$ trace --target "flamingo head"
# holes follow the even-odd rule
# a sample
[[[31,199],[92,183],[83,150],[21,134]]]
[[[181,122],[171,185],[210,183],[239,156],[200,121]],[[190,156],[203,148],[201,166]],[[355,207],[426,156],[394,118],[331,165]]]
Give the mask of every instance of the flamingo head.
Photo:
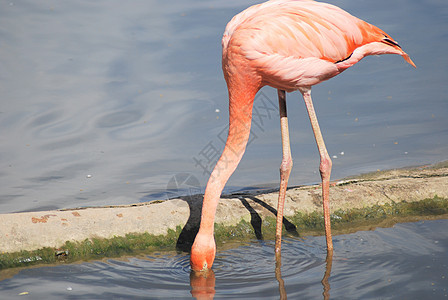
[[[209,235],[198,233],[193,244],[191,251],[190,263],[192,271],[206,271],[210,270],[213,264],[215,256],[216,250],[216,246],[215,241],[213,235]]]

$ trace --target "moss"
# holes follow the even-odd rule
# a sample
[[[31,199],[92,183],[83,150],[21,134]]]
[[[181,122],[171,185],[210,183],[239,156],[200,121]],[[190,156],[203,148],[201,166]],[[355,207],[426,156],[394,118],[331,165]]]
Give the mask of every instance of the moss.
[[[0,269],[36,264],[37,263],[41,264],[44,263],[54,263],[54,253],[53,249],[49,248],[44,248],[37,251],[23,251],[12,253],[0,253]]]
[[[373,226],[382,222],[387,219],[395,219],[412,216],[435,216],[448,214],[448,199],[446,199],[435,196],[434,198],[415,202],[392,202],[381,205],[376,205],[369,207],[334,211],[331,216],[332,228],[337,232],[341,232],[341,230],[351,229],[350,231],[361,225],[368,225]],[[324,220],[322,212],[313,212],[308,214],[301,212],[297,212],[294,216],[286,218],[290,226],[284,226],[283,233],[297,235],[297,231],[302,235],[310,235],[323,234],[324,230]],[[215,236],[217,243],[230,240],[237,241],[235,240],[254,239],[257,229],[250,223],[243,220],[236,225],[228,226],[216,224],[215,229]],[[265,217],[259,227],[264,239],[274,238],[275,234],[276,219],[272,217]]]
[[[106,257],[116,257],[126,255],[135,255],[153,251],[174,250],[182,229],[179,225],[175,230],[169,230],[166,235],[153,235],[146,233],[140,234],[132,233],[122,237],[115,237],[108,239],[95,238],[77,242],[67,241],[60,249],[50,248],[44,248],[33,251],[24,251],[13,253],[0,253],[0,269],[30,266],[30,265],[98,259]],[[394,202],[358,209],[337,210],[332,213],[331,218],[334,232],[354,231],[365,228],[363,226],[368,225],[367,229],[386,220],[393,219],[393,223],[404,220],[397,217],[408,216],[416,216],[421,217],[436,216],[448,214],[448,199],[436,197],[416,202]],[[219,224],[215,224],[215,237],[218,244],[230,241],[238,242],[255,238],[262,239],[273,239],[275,235],[276,219],[271,216],[263,218],[255,218],[250,222],[243,220],[236,225],[226,226]],[[322,234],[324,229],[323,213],[317,212],[306,214],[298,211],[293,217],[288,217],[284,222],[284,234],[309,235]]]
[[[254,235],[254,229],[251,224],[244,220],[242,220],[236,225],[229,226],[225,226],[221,224],[216,224],[215,227],[215,237],[220,239],[221,240],[232,239],[238,239],[247,237],[249,235]]]
[[[432,215],[440,215],[448,213],[448,200],[436,196],[433,198],[415,202],[393,202],[382,205],[376,205],[366,208],[361,209],[339,210],[334,212],[332,220],[335,224],[339,223],[350,222],[362,220],[375,219],[381,219],[396,216],[415,216],[419,215],[423,216]]]
[[[28,266],[38,264],[44,264],[62,262],[72,262],[82,260],[100,259],[106,257],[116,257],[133,254],[139,254],[146,251],[157,250],[170,250],[174,248],[178,237],[181,231],[181,227],[179,226],[174,230],[169,230],[167,234],[157,236],[146,233],[140,234],[132,233],[122,237],[114,237],[109,239],[97,238],[88,239],[78,242],[67,241],[63,246],[58,249],[52,248],[44,248],[33,251],[23,251],[12,253],[4,253],[0,254],[0,269]]]

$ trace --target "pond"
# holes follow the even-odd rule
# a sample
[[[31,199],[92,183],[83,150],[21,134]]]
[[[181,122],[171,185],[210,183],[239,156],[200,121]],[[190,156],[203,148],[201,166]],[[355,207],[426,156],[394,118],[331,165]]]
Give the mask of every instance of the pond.
[[[23,296],[33,299],[187,299],[202,296],[209,299],[241,299],[304,299],[448,299],[448,293],[448,223],[447,219],[398,224],[391,228],[378,228],[373,231],[362,231],[350,234],[338,235],[334,237],[335,252],[331,264],[326,261],[325,237],[285,238],[282,247],[281,266],[276,267],[273,241],[255,241],[218,250],[213,272],[205,278],[190,274],[188,254],[160,253],[137,257],[131,257],[73,264],[41,267],[19,270],[7,270],[0,274],[4,279],[0,283],[1,299],[17,299]]]
[[[227,90],[221,71],[221,39],[225,26],[232,16],[256,2],[247,0],[210,1],[190,0],[157,1],[153,0],[109,1],[0,0],[0,213],[6,213],[104,205],[119,205],[162,199],[203,191],[217,157],[201,165],[196,161],[210,144],[221,152],[228,116]],[[272,241],[256,241],[219,250],[213,273],[206,279],[190,276],[188,255],[184,253],[161,253],[144,256],[6,271],[0,284],[1,299],[13,299],[25,296],[31,299],[126,299],[189,298],[202,286],[217,299],[227,298],[277,299],[286,294],[291,299],[347,298],[447,299],[448,220],[398,224],[393,228],[335,236],[335,251],[330,270],[322,237],[285,238],[281,267],[276,269]],[[448,2],[435,0],[369,1],[333,0],[334,4],[379,27],[395,38],[418,66],[415,70],[397,56],[369,57],[340,75],[313,88],[315,107],[333,164],[332,179],[378,170],[439,162],[448,158],[448,56]],[[269,107],[239,167],[228,183],[225,192],[278,186],[281,146],[276,91],[267,87],[258,92],[255,105]],[[287,95],[294,166],[289,185],[299,185],[319,182],[317,150],[301,96],[297,92]],[[177,178],[190,178],[180,183]]]
[[[202,191],[217,158],[198,164],[194,159],[201,159],[201,153],[211,145],[220,152],[225,138],[228,113],[227,89],[221,71],[221,39],[225,26],[232,16],[256,2],[247,0],[211,1],[190,0],[152,1],[18,1],[0,1],[0,213],[101,205],[126,204],[171,197],[187,193],[189,186],[168,185],[179,174],[190,174],[195,181],[194,190]],[[332,178],[336,179],[369,171],[438,162],[447,159],[448,147],[448,67],[448,36],[448,4],[444,1],[358,1],[336,0],[331,2],[385,30],[410,54],[418,68],[413,68],[396,55],[368,57],[342,74],[313,88],[315,107],[333,164]],[[276,91],[265,86],[256,97],[255,106],[268,108],[263,114],[263,125],[254,128],[254,137],[239,167],[228,183],[226,192],[256,187],[278,187],[278,170],[281,160],[281,146]],[[291,174],[290,186],[319,182],[318,166],[319,158],[303,101],[297,92],[287,96],[294,167]]]

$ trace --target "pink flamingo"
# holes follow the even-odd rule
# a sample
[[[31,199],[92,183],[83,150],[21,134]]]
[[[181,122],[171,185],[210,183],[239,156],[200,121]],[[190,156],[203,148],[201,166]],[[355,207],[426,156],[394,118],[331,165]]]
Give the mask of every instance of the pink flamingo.
[[[206,270],[212,267],[216,251],[214,236],[214,222],[216,210],[221,193],[227,181],[238,165],[245,151],[250,132],[253,102],[256,94],[263,86],[268,85],[278,90],[283,157],[280,168],[280,185],[277,215],[276,242],[276,251],[280,252],[284,201],[289,176],[292,166],[287,119],[285,91],[290,92],[298,90],[302,93],[309,116],[320,156],[319,170],[321,175],[324,218],[327,249],[332,252],[333,246],[331,232],[329,200],[329,185],[332,162],[327,152],[312,103],[311,94],[311,86],[336,76],[368,55],[391,54],[401,55],[408,63],[415,67],[411,59],[391,37],[380,29],[357,18],[335,6],[310,0],[272,0],[249,8],[235,16],[227,25],[222,40],[222,66],[229,93],[229,133],[224,150],[211,175],[206,188],[203,203],[200,228],[191,250],[191,266],[193,270]]]

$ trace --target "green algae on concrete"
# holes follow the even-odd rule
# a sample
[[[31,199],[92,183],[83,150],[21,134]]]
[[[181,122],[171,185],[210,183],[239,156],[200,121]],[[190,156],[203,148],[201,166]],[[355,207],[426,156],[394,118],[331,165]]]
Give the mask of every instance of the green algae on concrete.
[[[413,221],[420,219],[433,218],[439,216],[442,218],[448,218],[448,199],[442,198],[435,196],[434,198],[411,202],[392,202],[381,205],[374,205],[369,207],[340,210],[331,213],[332,228],[335,233],[350,232],[354,232],[361,226],[363,227],[367,225],[371,227],[383,223],[384,220],[391,219],[390,226],[398,222]],[[276,218],[272,217],[267,217],[262,220],[261,224],[254,226],[254,223],[243,220],[236,225],[231,226],[215,225],[215,238],[217,243],[229,240],[253,239],[261,233],[264,239],[273,239],[275,236]],[[288,234],[294,236],[319,235],[324,234],[324,220],[322,212],[305,213],[297,212],[294,216],[284,219],[283,234]]]
[[[116,236],[110,239],[98,238],[87,239],[80,242],[67,242],[59,249],[47,247],[32,251],[24,251],[0,254],[0,269],[31,266],[41,264],[67,263],[128,255],[148,254],[152,251],[171,251],[176,249],[176,244],[183,229],[179,226],[174,230],[168,230],[167,235],[154,235],[146,233],[131,233],[121,237]],[[382,205],[375,205],[361,209],[359,208],[344,210],[338,210],[332,213],[332,226],[335,233],[351,232],[361,229],[369,228],[385,223],[381,221],[391,219],[390,226],[396,223],[405,221],[404,217],[417,217],[412,219],[406,219],[415,221],[421,219],[439,217],[444,218],[448,217],[448,199],[436,197],[414,202],[393,202]],[[254,214],[251,221],[241,220],[237,225],[227,226],[216,224],[215,229],[215,237],[218,245],[229,242],[239,242],[256,239],[273,239],[275,235],[275,218],[271,216],[261,218]],[[284,220],[284,233],[296,236],[301,236],[323,234],[324,226],[322,213],[314,212],[308,214],[299,212]],[[190,236],[190,244],[194,237]]]
[[[125,255],[135,255],[152,251],[167,251],[175,249],[176,242],[181,231],[180,225],[176,230],[168,230],[167,235],[154,235],[146,233],[133,233],[122,236],[116,236],[110,239],[98,238],[86,239],[80,242],[67,241],[63,246],[57,249],[48,247],[32,251],[23,251],[11,253],[0,253],[0,270],[15,267],[21,267],[39,264],[51,264],[61,262],[65,263],[69,262],[93,260],[108,257],[117,257]]]

